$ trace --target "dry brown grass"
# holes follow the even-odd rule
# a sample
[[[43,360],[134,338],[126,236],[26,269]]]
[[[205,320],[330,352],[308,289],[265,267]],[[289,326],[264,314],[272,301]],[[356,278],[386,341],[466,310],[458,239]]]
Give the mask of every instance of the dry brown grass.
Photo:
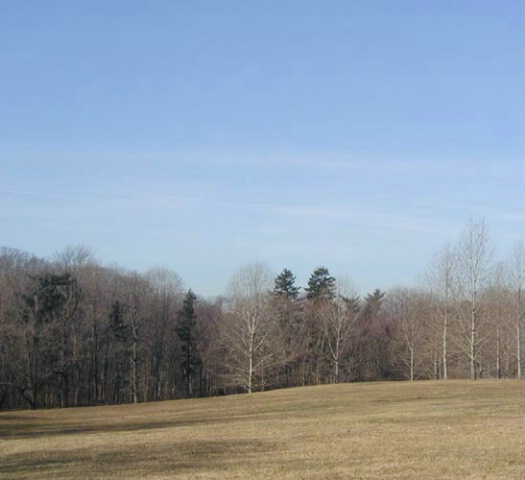
[[[485,381],[468,381],[354,384],[302,388],[228,397],[135,405],[60,410],[7,412],[0,414],[0,478],[5,479],[273,479],[502,479],[524,479],[524,384],[520,381]]]

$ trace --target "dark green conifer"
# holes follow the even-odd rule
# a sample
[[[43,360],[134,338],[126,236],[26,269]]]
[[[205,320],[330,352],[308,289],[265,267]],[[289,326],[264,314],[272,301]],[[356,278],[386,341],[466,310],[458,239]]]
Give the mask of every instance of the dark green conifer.
[[[326,267],[320,266],[312,274],[308,282],[308,286],[305,290],[307,291],[307,299],[319,299],[323,298],[328,299],[334,299],[336,292],[336,282],[334,277],[332,277]]]
[[[298,295],[300,288],[295,286],[295,282],[296,278],[293,274],[291,270],[285,268],[275,279],[275,285],[273,293],[278,296],[293,299],[295,299]]]
[[[195,303],[197,299],[196,295],[190,289],[185,296],[182,309],[179,313],[179,322],[177,328],[177,334],[181,342],[182,357],[181,366],[188,395],[192,396],[194,391],[195,373],[201,364],[201,360],[197,344],[197,326],[195,308]]]

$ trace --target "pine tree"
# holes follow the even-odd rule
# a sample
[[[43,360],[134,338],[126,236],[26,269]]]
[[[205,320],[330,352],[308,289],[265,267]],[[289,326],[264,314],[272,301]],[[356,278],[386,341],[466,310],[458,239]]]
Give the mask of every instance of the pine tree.
[[[197,328],[195,308],[195,303],[197,299],[196,295],[190,289],[185,296],[182,309],[179,313],[179,322],[177,328],[177,334],[181,342],[181,348],[183,356],[181,366],[188,395],[190,396],[194,395],[195,374],[202,362],[198,351],[197,342]]]
[[[111,343],[112,359],[114,363],[114,377],[112,383],[112,403],[121,403],[127,401],[125,393],[128,381],[131,332],[130,326],[126,321],[126,310],[125,305],[118,300],[114,300],[109,315],[109,325],[112,336],[110,340]]]
[[[336,292],[336,281],[334,277],[332,277],[326,267],[320,266],[312,273],[308,282],[308,287],[304,289],[307,291],[307,298],[312,299],[318,299],[322,298],[329,299],[334,299]]]
[[[295,277],[290,269],[284,269],[275,279],[275,286],[273,292],[274,297],[273,306],[279,332],[279,337],[282,343],[280,352],[281,356],[281,368],[279,372],[280,383],[285,386],[289,386],[294,374],[294,370],[297,356],[300,349],[300,331],[303,319],[301,309],[297,299],[300,288],[295,286]]]
[[[380,289],[376,289],[365,297],[365,303],[360,316],[361,331],[359,336],[358,343],[355,353],[359,364],[357,375],[357,380],[385,380],[391,377],[392,371],[390,359],[391,341],[391,329],[381,313],[385,295]]]
[[[286,298],[293,299],[297,298],[300,288],[295,286],[295,282],[296,278],[293,274],[291,270],[285,268],[275,279],[275,285],[273,293],[277,296]]]
[[[120,301],[117,300],[113,302],[109,315],[110,323],[110,327],[116,341],[121,343],[125,343],[128,339],[130,334],[130,327],[125,323],[124,316],[124,307]]]
[[[76,280],[68,273],[63,274],[45,273],[37,278],[30,277],[34,283],[28,294],[22,296],[25,302],[25,316],[31,333],[29,342],[31,346],[28,361],[28,370],[27,374],[30,394],[26,399],[30,404],[31,408],[35,408],[40,401],[38,392],[44,385],[49,389],[54,390],[60,400],[60,406],[68,406],[70,378],[72,367],[72,349],[71,341],[75,318],[80,296]]]
[[[365,299],[365,305],[363,315],[365,318],[369,318],[373,317],[378,314],[382,306],[384,299],[385,295],[386,294],[379,289],[375,289],[373,293],[367,295]]]

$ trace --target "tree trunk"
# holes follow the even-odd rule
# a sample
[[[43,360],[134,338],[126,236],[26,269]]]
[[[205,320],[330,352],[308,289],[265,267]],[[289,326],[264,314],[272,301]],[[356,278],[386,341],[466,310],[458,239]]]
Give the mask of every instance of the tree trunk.
[[[518,288],[517,308],[516,323],[516,349],[517,371],[517,378],[521,378],[522,374],[521,369],[521,325],[523,314],[521,307],[521,288]]]
[[[501,377],[501,343],[500,332],[499,317],[498,320],[496,328],[496,375],[499,380]]]
[[[413,381],[415,377],[414,371],[415,371],[414,349],[411,345],[410,350],[410,381]]]
[[[338,384],[339,384],[339,340],[336,345],[336,349],[335,368],[334,366],[335,372],[335,383]]]
[[[97,328],[96,317],[93,312],[92,335],[92,376],[93,374],[92,383],[92,392],[93,400],[94,404],[97,404],[99,400],[99,366],[98,343],[98,332]]]
[[[136,336],[137,335],[133,335],[132,350],[132,354],[131,358],[132,362],[132,398],[134,404],[138,403],[138,340]]]
[[[253,352],[250,347],[249,356],[248,376],[248,380],[247,389],[248,393],[251,394],[253,389]]]
[[[447,357],[448,323],[448,294],[445,303],[445,311],[443,324],[442,343],[442,365],[443,371],[442,373],[444,381],[448,379],[448,361]]]
[[[516,348],[517,370],[517,378],[521,378],[522,374],[521,369],[521,332],[520,323],[521,319],[519,318],[517,323],[516,334]]]
[[[470,376],[471,380],[475,380],[477,378],[476,359],[476,314],[475,299],[474,297],[471,313],[470,336],[469,354],[470,360]]]

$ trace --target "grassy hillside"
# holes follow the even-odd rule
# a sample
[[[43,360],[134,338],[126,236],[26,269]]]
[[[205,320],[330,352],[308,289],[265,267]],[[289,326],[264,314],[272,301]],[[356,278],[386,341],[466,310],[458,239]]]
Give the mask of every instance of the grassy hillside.
[[[11,479],[250,479],[502,479],[524,479],[524,383],[516,381],[477,381],[353,384],[300,388],[249,395],[148,404],[30,412],[26,411],[0,413],[0,478]]]

